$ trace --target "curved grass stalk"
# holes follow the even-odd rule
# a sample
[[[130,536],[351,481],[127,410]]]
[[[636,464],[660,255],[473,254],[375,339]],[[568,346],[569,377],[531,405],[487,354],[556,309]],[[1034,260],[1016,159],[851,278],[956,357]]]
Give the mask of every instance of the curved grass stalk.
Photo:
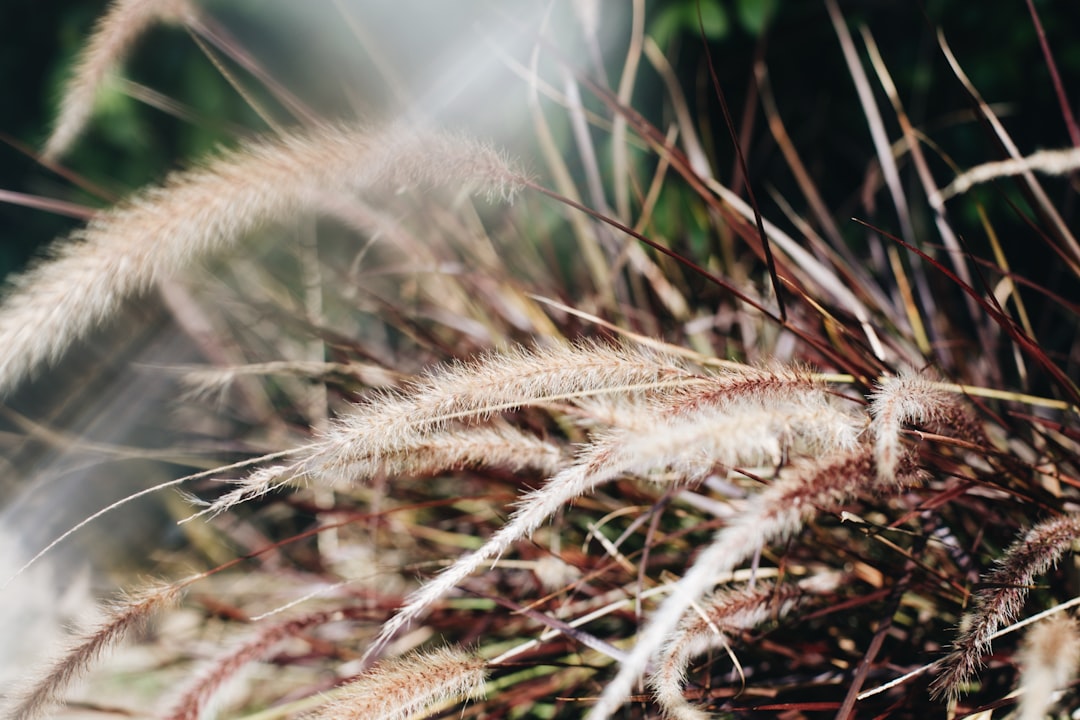
[[[196,17],[197,9],[189,0],[115,0],[101,18],[83,49],[64,88],[57,120],[43,150],[45,160],[56,160],[68,150],[82,132],[93,112],[95,100],[103,84],[116,67],[121,64],[139,38],[152,26],[160,22],[188,24]]]
[[[784,615],[789,611],[800,591],[793,586],[775,587],[763,584],[754,589],[746,588],[734,591],[718,592],[706,601],[701,612],[691,611],[685,616],[660,653],[657,670],[649,677],[649,684],[666,718],[674,720],[707,720],[708,714],[688,702],[683,693],[688,665],[694,657],[714,648],[728,648],[730,635],[739,631],[752,629],[771,617]]]

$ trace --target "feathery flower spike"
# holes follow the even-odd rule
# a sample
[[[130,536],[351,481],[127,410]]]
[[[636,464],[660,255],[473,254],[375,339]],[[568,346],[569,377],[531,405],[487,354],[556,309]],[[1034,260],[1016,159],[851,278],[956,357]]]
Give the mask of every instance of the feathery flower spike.
[[[850,414],[839,410],[824,397],[812,394],[788,398],[748,396],[702,406],[689,413],[661,416],[656,423],[642,427],[616,428],[600,434],[582,453],[577,463],[554,476],[543,486],[523,498],[513,516],[478,550],[465,556],[412,594],[403,608],[385,624],[368,654],[379,651],[395,634],[449,592],[484,563],[501,555],[514,543],[528,536],[561,507],[601,484],[627,474],[645,475],[661,468],[685,479],[701,478],[717,465],[732,468],[779,464],[785,452],[807,454],[844,452],[855,446],[863,426]],[[741,557],[746,557],[764,542],[759,534],[765,526],[756,526],[747,532],[751,545]]]
[[[482,696],[486,677],[485,665],[482,660],[459,649],[445,648],[434,651],[385,661],[357,680],[345,686],[327,706],[313,716],[310,720],[406,720],[436,703],[461,697],[472,699]]]
[[[186,582],[158,587],[153,587],[114,603],[108,608],[105,617],[72,642],[68,650],[47,668],[39,678],[32,678],[24,691],[16,693],[6,715],[13,720],[33,720],[46,714],[49,709],[62,701],[64,691],[76,680],[87,672],[93,662],[130,632],[144,625],[153,615],[178,601]]]
[[[373,129],[340,125],[252,143],[215,157],[200,168],[171,174],[161,186],[144,191],[100,215],[53,249],[52,256],[15,279],[0,308],[0,395],[10,391],[42,363],[56,361],[69,345],[111,316],[125,299],[148,290],[158,281],[173,276],[204,257],[224,251],[262,224],[284,221],[302,212],[322,209],[322,198],[353,194],[379,187],[462,184],[496,195],[511,196],[519,175],[498,152],[465,137],[393,126]]]
[[[43,150],[45,159],[55,160],[67,152],[84,129],[94,109],[94,104],[102,85],[110,74],[121,64],[139,38],[156,23],[188,23],[198,10],[187,0],[115,0],[98,22],[93,33],[84,47],[64,88],[57,120]]]
[[[1080,661],[1080,631],[1074,618],[1064,614],[1059,614],[1038,623],[1027,631],[1020,659],[1022,670],[1020,686],[1023,691],[1018,716],[1020,720],[1043,720],[1054,703],[1054,693],[1063,688],[1075,677]]]
[[[986,579],[985,588],[976,593],[973,606],[962,623],[963,628],[950,653],[941,662],[941,673],[931,686],[931,691],[938,696],[958,697],[961,687],[972,679],[982,665],[982,657],[992,644],[991,636],[1003,625],[1014,620],[1022,609],[1029,588],[1036,578],[1054,566],[1080,535],[1080,515],[1063,515],[1046,520],[1031,528],[1012,544]]]

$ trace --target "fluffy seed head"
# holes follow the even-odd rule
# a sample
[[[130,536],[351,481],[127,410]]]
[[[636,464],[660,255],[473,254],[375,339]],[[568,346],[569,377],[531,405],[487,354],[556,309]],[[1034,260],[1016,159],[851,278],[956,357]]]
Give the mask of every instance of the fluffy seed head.
[[[444,648],[435,651],[383,662],[361,678],[344,687],[331,702],[311,718],[311,720],[406,720],[436,703],[462,697],[472,699],[482,696],[486,677],[485,662],[459,649]]]
[[[248,144],[213,159],[200,168],[173,174],[159,187],[149,189],[101,215],[53,249],[51,257],[14,280],[0,308],[0,395],[9,391],[44,362],[55,362],[71,344],[114,314],[123,301],[184,270],[205,257],[227,250],[261,225],[284,221],[303,213],[322,211],[328,199],[379,189],[452,184],[503,196],[512,195],[520,174],[494,149],[461,136],[394,126],[378,129],[336,125]]]
[[[1030,587],[1037,577],[1048,571],[1072,545],[1075,539],[1080,536],[1080,516],[1066,515],[1048,519],[1035,525],[1013,543],[986,578],[985,587],[976,594],[972,608],[965,618],[952,652],[941,661],[941,673],[930,688],[936,695],[959,696],[960,688],[973,678],[982,664],[982,656],[990,647],[994,633],[1002,626],[1015,619],[1022,609]]]
[[[101,18],[81,54],[63,91],[58,118],[43,151],[45,158],[55,160],[66,152],[82,132],[93,111],[96,97],[107,78],[124,60],[136,42],[149,28],[158,23],[185,23],[195,16],[197,9],[187,0],[115,0]]]
[[[926,375],[906,369],[896,376],[883,379],[878,388],[870,397],[871,427],[874,439],[876,461],[879,478],[884,481],[895,480],[900,465],[907,451],[902,444],[902,431],[906,425],[916,425],[933,432],[940,432],[967,440],[981,440],[981,431],[954,395],[948,392]]]
[[[31,720],[41,717],[52,707],[62,701],[64,692],[76,680],[87,672],[92,664],[104,653],[119,642],[132,631],[145,624],[152,616],[178,600],[184,585],[174,584],[144,590],[110,606],[101,620],[71,642],[69,648],[40,675],[29,680],[24,691],[15,693],[6,715],[13,720]]]

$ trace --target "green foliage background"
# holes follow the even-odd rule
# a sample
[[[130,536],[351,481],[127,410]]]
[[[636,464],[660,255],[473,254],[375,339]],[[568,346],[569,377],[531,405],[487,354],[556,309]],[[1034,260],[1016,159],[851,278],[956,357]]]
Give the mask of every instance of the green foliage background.
[[[937,49],[934,33],[940,27],[969,75],[989,102],[1007,104],[1006,124],[1023,151],[1070,144],[1025,2],[1018,0],[990,4],[950,0],[863,0],[840,5],[851,24],[865,23],[875,36],[914,123],[936,128],[935,137],[962,167],[1002,157],[988,131],[969,121],[942,130],[952,114],[972,106]],[[701,16],[716,69],[733,108],[741,114],[749,89],[755,55],[765,57],[782,117],[827,203],[842,218],[857,211],[857,190],[874,155],[869,134],[823,3],[805,0],[701,0]],[[104,97],[92,128],[64,164],[118,197],[230,138],[232,127],[264,127],[182,30],[159,28],[144,39],[126,67],[124,75],[183,103],[199,118],[196,122],[179,121],[117,92]],[[9,142],[0,146],[0,188],[99,206],[105,201],[78,190],[10,145],[11,140],[36,149],[46,136],[63,79],[72,57],[107,4],[100,0],[56,0],[45,5],[31,0],[8,0],[0,10],[0,70],[6,102],[0,103],[0,131]],[[336,84],[352,67],[338,67],[328,43],[311,43],[320,33],[341,36],[342,27],[331,3],[318,0],[279,23],[276,11],[290,3],[211,2],[208,8],[251,49],[288,88],[322,110],[335,103]],[[691,102],[713,124],[702,133],[724,180],[734,161],[709,82],[698,27],[698,0],[650,0],[648,30],[675,63]],[[460,2],[460,26],[423,28],[424,4],[354,0],[358,11],[377,23],[405,26],[422,38],[419,50],[405,50],[396,58],[405,65],[424,62],[409,54],[437,54],[438,43],[453,44],[481,14],[501,11],[487,2]],[[0,277],[22,266],[37,248],[74,226],[75,221],[38,210],[0,203]],[[1036,3],[1075,109],[1080,94],[1080,4],[1045,0]],[[753,177],[792,199],[799,195],[759,112],[748,152]],[[663,93],[656,80],[634,97],[636,107],[660,122]],[[376,117],[386,100],[373,83],[357,83],[358,93],[369,93],[369,112]],[[624,48],[614,47],[607,58],[609,72],[617,77]],[[624,37],[624,25],[608,29],[611,37]],[[311,72],[322,61],[335,72]],[[608,22],[625,25],[628,19],[607,15]]]

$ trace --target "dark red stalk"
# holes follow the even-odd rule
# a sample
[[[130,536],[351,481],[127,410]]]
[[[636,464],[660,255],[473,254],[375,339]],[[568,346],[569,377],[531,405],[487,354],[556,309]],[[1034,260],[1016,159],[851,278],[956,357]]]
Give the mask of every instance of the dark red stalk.
[[[1032,0],[1025,0],[1031,16],[1033,23],[1062,112],[1063,119],[1069,132],[1070,139],[1074,147],[1080,147],[1080,129],[1073,114],[1059,73],[1048,43],[1044,29]]]
[[[1013,319],[1002,312],[993,304],[984,299],[980,293],[963,281],[949,269],[923,251],[900,238],[857,218],[853,218],[854,221],[878,233],[923,258],[974,299],[990,317],[1009,334],[1025,353],[1029,355],[1057,380],[1074,403],[1080,403],[1080,391],[1066,373],[1050,359],[1035,340],[1026,335]]]
[[[764,228],[762,215],[753,190],[744,154],[741,146],[738,132],[732,117],[722,88],[715,70],[701,14],[700,2],[697,7],[699,27],[704,52],[714,90],[720,103],[726,126],[730,135],[745,184],[748,199],[753,210],[758,233],[776,298],[780,320],[786,324],[787,317],[782,290],[769,240]]]

